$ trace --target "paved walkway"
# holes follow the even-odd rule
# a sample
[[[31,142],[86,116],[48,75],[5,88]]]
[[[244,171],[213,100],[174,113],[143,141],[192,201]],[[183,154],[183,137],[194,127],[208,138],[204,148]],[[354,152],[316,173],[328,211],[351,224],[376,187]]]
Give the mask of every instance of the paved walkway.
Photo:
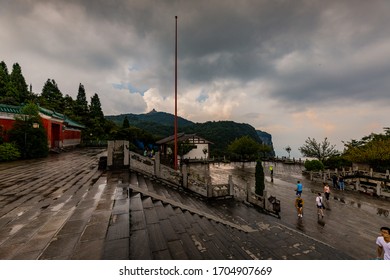
[[[344,202],[338,211],[339,200],[331,201],[334,205],[331,212],[325,217],[325,224],[317,223],[316,216],[309,213],[315,208],[308,202],[303,220],[298,221],[292,206],[290,209],[291,195],[289,191],[291,177],[284,178],[282,173],[275,172],[275,180],[271,188],[282,202],[281,220],[261,213],[239,201],[218,201],[210,202],[198,200],[183,192],[173,190],[147,178],[128,172],[103,172],[98,169],[98,160],[104,151],[100,149],[72,151],[42,159],[0,164],[0,259],[119,259],[142,258],[139,252],[130,248],[131,212],[138,204],[131,204],[140,194],[144,198],[149,197],[158,202],[154,207],[167,206],[178,209],[185,219],[188,212],[194,212],[191,217],[206,217],[212,224],[205,224],[197,218],[193,220],[200,225],[216,227],[222,233],[228,226],[232,238],[239,242],[244,238],[249,238],[247,244],[255,254],[239,253],[244,257],[259,258],[261,252],[263,258],[284,259],[371,259],[375,251],[375,239],[379,227],[389,219],[366,212],[362,203],[360,209]],[[313,195],[308,186],[309,182],[305,182],[304,198],[310,201]],[[218,256],[197,252],[198,258],[224,258],[223,254]],[[365,219],[353,216],[361,211],[366,214]],[[215,234],[208,233],[210,239],[209,246],[213,245]],[[185,255],[159,255],[179,259]],[[240,228],[248,229],[248,233],[242,235]],[[143,200],[144,206],[150,202]],[[191,253],[185,256],[191,259]],[[230,227],[229,222],[235,225]],[[173,225],[175,220],[171,218]]]

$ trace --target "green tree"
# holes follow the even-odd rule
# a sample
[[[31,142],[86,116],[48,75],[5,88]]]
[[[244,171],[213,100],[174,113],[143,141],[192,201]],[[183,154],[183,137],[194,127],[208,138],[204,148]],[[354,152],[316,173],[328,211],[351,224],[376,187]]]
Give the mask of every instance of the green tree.
[[[104,121],[104,115],[101,107],[101,103],[98,95],[96,93],[91,97],[90,114],[90,118],[95,119],[97,119],[101,121]]]
[[[29,103],[21,109],[21,115],[17,117],[13,125],[12,129],[8,131],[10,139],[10,141],[15,143],[18,148],[22,153],[22,158],[31,158],[44,157],[48,155],[48,141],[46,133],[39,115],[39,111],[38,106],[32,103]]]
[[[305,160],[304,166],[307,171],[317,171],[324,170],[324,165],[321,161],[317,160],[307,160],[306,162]]]
[[[4,61],[1,61],[0,64],[0,103],[6,103],[2,100],[6,98],[7,94],[7,90],[9,79],[9,75],[7,66]]]
[[[262,163],[259,159],[256,163],[255,174],[255,193],[258,195],[263,196],[264,191],[265,187],[265,179],[264,172],[263,168]]]
[[[64,98],[63,99],[64,109],[63,114],[67,116],[68,117],[73,120],[77,120],[78,119],[76,115],[75,114],[75,102],[72,98],[72,97],[67,94],[66,94]]]
[[[9,75],[9,79],[7,87],[7,92],[6,96],[8,103],[14,105],[18,105],[25,102],[29,100],[30,95],[29,97],[28,87],[24,77],[22,73],[22,69],[18,63],[14,63],[13,66],[11,74]]]
[[[305,144],[299,148],[299,150],[303,156],[308,157],[315,158],[321,161],[322,162],[328,158],[334,156],[339,155],[339,152],[335,149],[335,145],[331,145],[327,138],[324,139],[322,143],[318,142],[313,138],[309,137],[305,142]]]
[[[128,116],[126,116],[123,121],[122,128],[128,128],[130,126],[129,121],[127,117]]]
[[[79,117],[76,120],[84,124],[85,125],[87,125],[89,117],[89,109],[85,91],[84,87],[80,82],[79,86],[75,104],[75,115]]]
[[[235,140],[228,146],[228,150],[233,153],[238,155],[243,159],[250,159],[257,158],[258,154],[260,150],[260,144],[252,138],[248,136],[244,136],[240,138]]]
[[[383,172],[390,167],[390,132],[388,128],[385,128],[385,134],[375,134],[373,133],[368,136],[363,137],[360,141],[354,140],[345,144],[344,142],[345,148],[343,155],[343,158],[352,162],[362,163],[366,163],[370,165],[377,171]]]
[[[63,113],[64,109],[64,104],[63,95],[61,91],[60,91],[56,82],[52,79],[48,79],[44,85],[42,90],[41,97],[41,103],[45,108],[53,110],[57,112],[59,112]]]

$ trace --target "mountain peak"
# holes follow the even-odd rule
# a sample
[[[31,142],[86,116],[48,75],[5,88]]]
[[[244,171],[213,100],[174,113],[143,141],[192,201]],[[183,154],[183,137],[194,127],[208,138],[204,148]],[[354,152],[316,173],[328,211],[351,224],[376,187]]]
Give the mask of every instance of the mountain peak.
[[[158,112],[153,108],[152,111],[151,111],[148,113],[146,114],[153,114]]]

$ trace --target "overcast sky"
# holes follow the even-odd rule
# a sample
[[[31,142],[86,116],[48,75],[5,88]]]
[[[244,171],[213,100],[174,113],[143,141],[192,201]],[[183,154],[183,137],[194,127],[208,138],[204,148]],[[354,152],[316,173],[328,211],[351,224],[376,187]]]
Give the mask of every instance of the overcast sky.
[[[0,0],[0,59],[6,63],[10,72],[14,63],[19,63],[27,83],[32,85],[34,93],[40,93],[47,79],[54,79],[62,92],[76,98],[79,84],[85,85],[88,101],[95,92],[99,95],[105,115],[128,113],[145,113],[153,110],[174,113],[174,72],[175,16],[178,16],[178,115],[195,122],[226,120],[249,124],[272,135],[277,156],[286,156],[285,146],[291,146],[291,156],[300,157],[299,149],[308,137],[322,140],[326,137],[342,151],[342,142],[361,138],[372,133],[383,133],[383,127],[390,127],[390,0],[364,0],[337,1],[329,0],[262,0],[209,0],[185,1],[163,0],[154,1],[144,0],[91,1],[73,0]]]

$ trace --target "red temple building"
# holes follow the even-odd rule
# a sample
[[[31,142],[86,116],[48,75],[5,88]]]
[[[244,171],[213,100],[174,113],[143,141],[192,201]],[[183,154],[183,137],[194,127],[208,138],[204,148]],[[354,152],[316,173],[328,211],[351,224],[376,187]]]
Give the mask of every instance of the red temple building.
[[[76,122],[71,120],[64,115],[41,107],[39,107],[39,114],[40,116],[47,135],[49,149],[70,147],[75,146],[81,143],[81,136],[82,130],[86,127]],[[6,134],[7,130],[11,129],[15,120],[15,116],[23,114],[21,112],[22,106],[17,106],[0,104],[0,136],[7,140]]]

